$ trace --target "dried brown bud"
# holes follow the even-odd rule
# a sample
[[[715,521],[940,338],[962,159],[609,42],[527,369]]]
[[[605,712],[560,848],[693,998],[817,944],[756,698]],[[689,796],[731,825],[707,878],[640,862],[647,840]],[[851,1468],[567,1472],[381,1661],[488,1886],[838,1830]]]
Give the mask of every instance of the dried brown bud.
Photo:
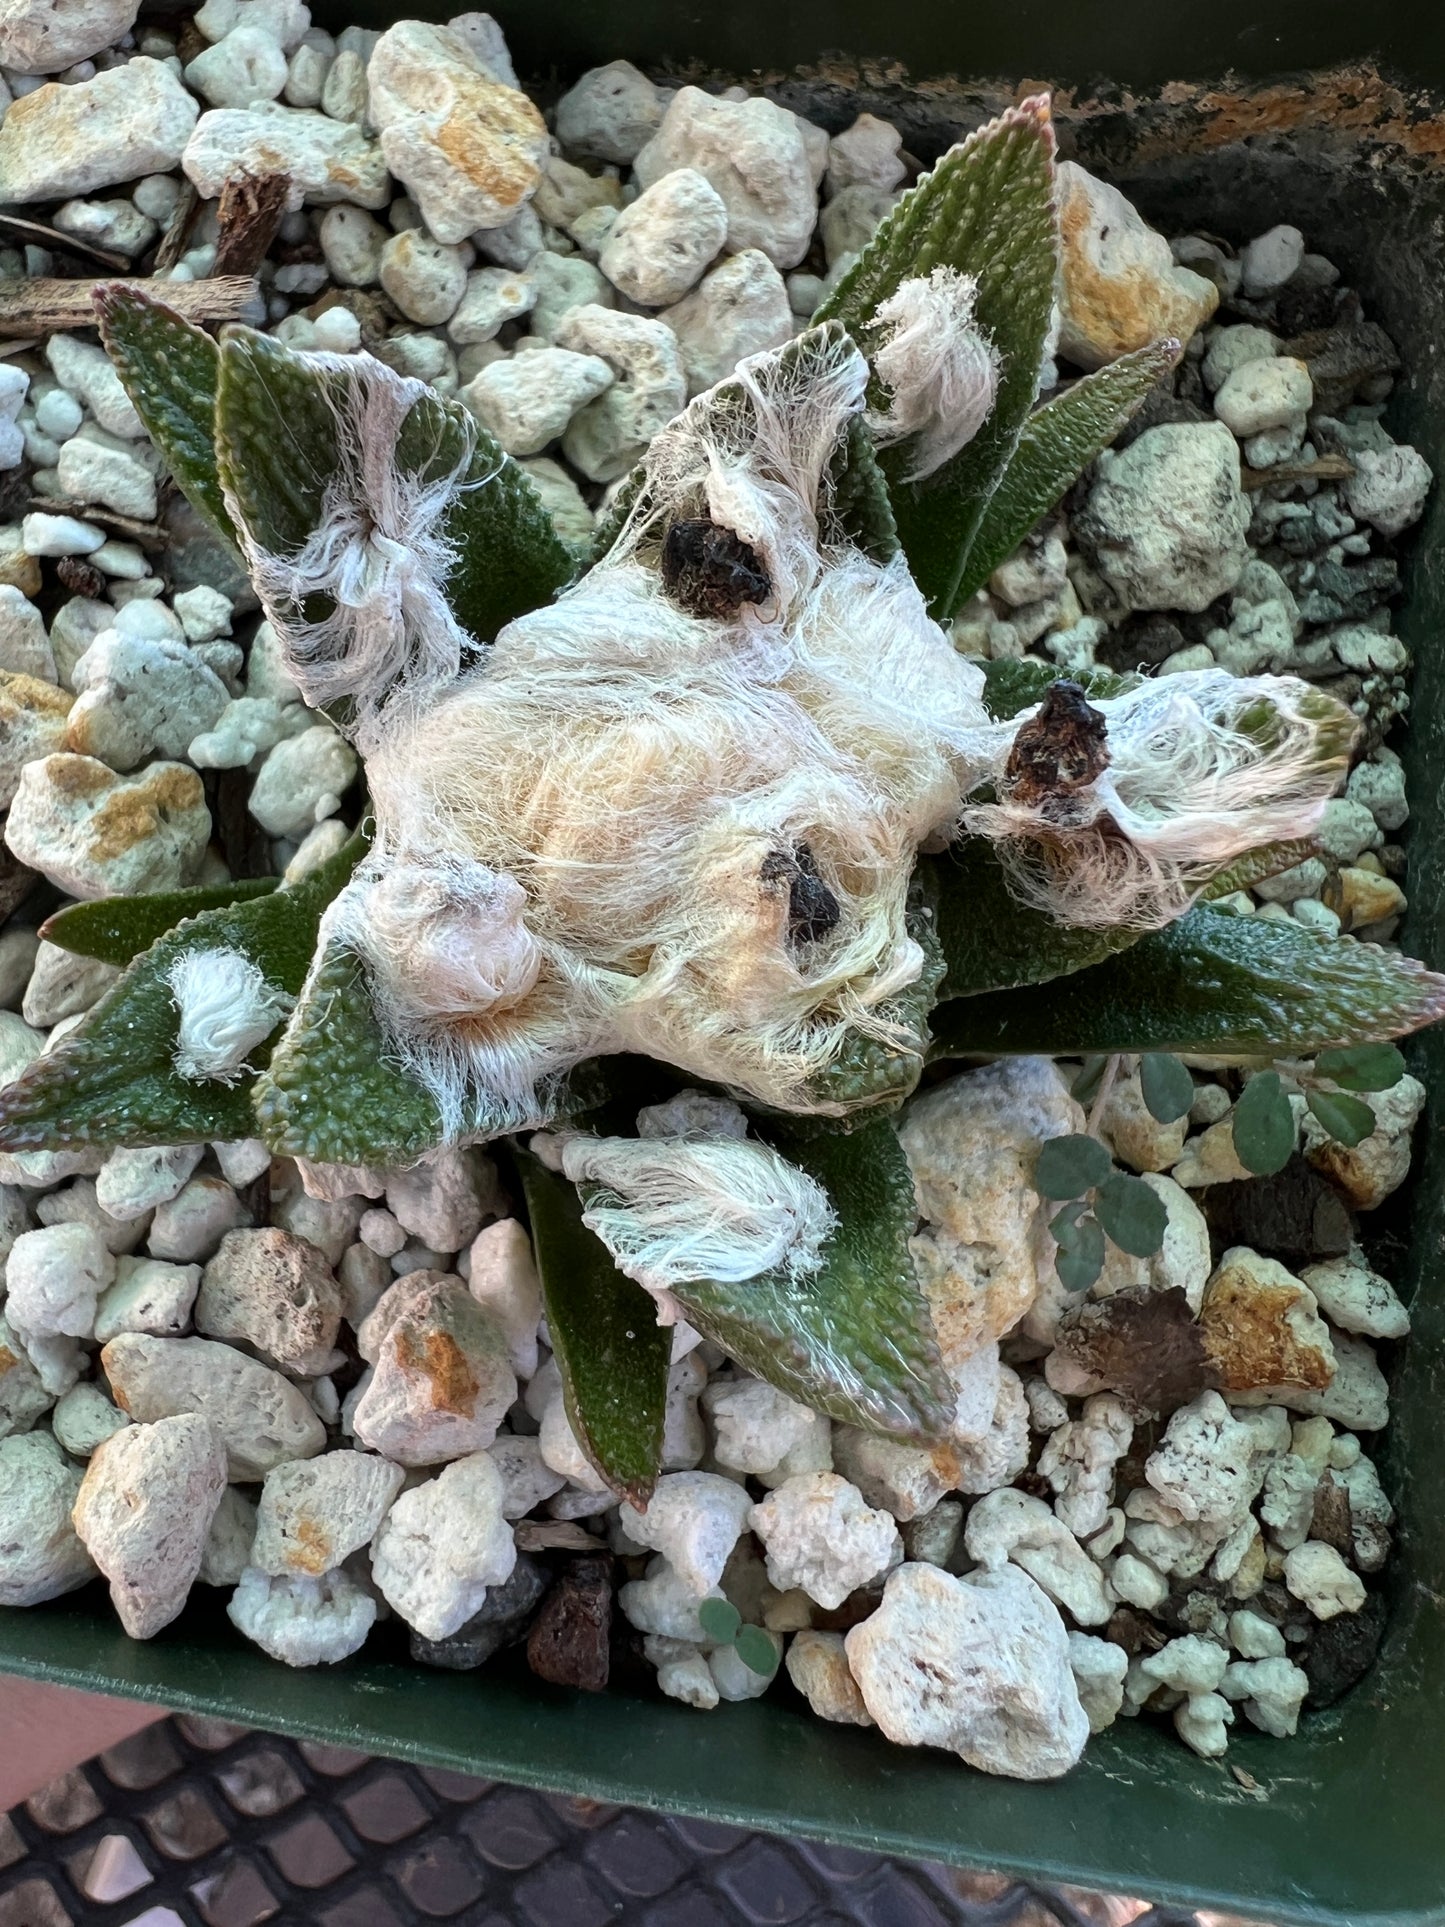
[[[1061,679],[1048,689],[1035,716],[1019,727],[1004,770],[1003,787],[1009,802],[1048,810],[1051,803],[1065,804],[1072,795],[1092,783],[1108,765],[1107,722],[1102,712],[1088,704],[1084,689],[1076,682]]]
[[[773,851],[765,857],[759,875],[765,888],[774,888],[786,883],[789,891],[789,936],[794,943],[819,941],[835,928],[840,919],[841,911],[837,898],[818,873],[810,847],[800,842],[791,852]]]
[[[702,517],[671,522],[664,537],[661,564],[663,582],[670,595],[689,613],[702,618],[727,619],[744,604],[761,604],[771,595],[771,581],[757,552],[731,530]]]

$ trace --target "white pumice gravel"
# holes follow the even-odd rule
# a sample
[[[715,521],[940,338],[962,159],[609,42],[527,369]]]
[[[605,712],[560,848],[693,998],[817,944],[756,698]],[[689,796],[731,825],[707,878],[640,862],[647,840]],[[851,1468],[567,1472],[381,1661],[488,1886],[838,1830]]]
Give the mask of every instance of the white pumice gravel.
[[[1167,1414],[1142,1452],[1139,1413],[1064,1359],[1044,1206],[1027,1179],[1041,1140],[1085,1125],[1068,1067],[1031,1057],[950,1076],[911,1104],[901,1126],[920,1205],[914,1250],[958,1397],[953,1434],[932,1448],[879,1438],[812,1413],[680,1327],[669,1378],[662,1477],[646,1510],[617,1506],[571,1428],[528,1231],[485,1152],[449,1153],[407,1173],[296,1166],[256,1141],[0,1157],[0,1604],[38,1603],[106,1574],[128,1629],[145,1637],[180,1611],[193,1582],[225,1588],[234,1625],[283,1664],[333,1664],[362,1648],[384,1600],[425,1639],[452,1638],[513,1572],[516,1529],[586,1532],[633,1562],[617,1597],[665,1693],[703,1709],[782,1689],[704,1632],[701,1602],[730,1598],[816,1714],[1027,1778],[1057,1775],[1116,1717],[1169,1718],[1183,1743],[1218,1758],[1241,1724],[1287,1736],[1301,1719],[1316,1627],[1364,1611],[1395,1520],[1367,1450],[1390,1414],[1376,1347],[1406,1338],[1410,1312],[1358,1244],[1283,1265],[1238,1251],[1257,1306],[1276,1290],[1323,1383],[1208,1392]],[[564,540],[585,549],[606,493],[685,400],[794,334],[913,175],[902,128],[870,112],[817,125],[764,98],[662,87],[623,59],[582,74],[545,121],[486,14],[329,38],[298,0],[205,0],[185,66],[136,25],[133,0],[0,8],[0,58],[15,97],[0,128],[0,197],[147,270],[155,242],[191,186],[210,205],[239,166],[285,168],[292,202],[263,282],[279,338],[342,355],[363,346],[464,404],[529,469]],[[1424,511],[1431,464],[1382,425],[1384,388],[1330,395],[1284,317],[1293,295],[1337,279],[1300,230],[1279,224],[1235,253],[1202,236],[1163,241],[1115,189],[1067,162],[1059,358],[1068,377],[1167,331],[1193,338],[1174,385],[1181,409],[1113,450],[959,615],[953,638],[973,658],[1305,674],[1347,694],[1370,740],[1321,826],[1320,854],[1230,900],[1234,911],[1392,941],[1409,804],[1401,761],[1384,741],[1409,663],[1382,592],[1340,589],[1338,575],[1387,560]],[[338,850],[358,812],[355,753],[301,695],[234,576],[180,575],[114,519],[164,516],[170,483],[105,353],[86,333],[62,332],[0,364],[0,471],[25,464],[34,503],[0,530],[0,799],[9,851],[70,899],[224,881],[208,795],[230,786],[289,886]],[[1154,1258],[1111,1263],[1091,1294],[1178,1290],[1208,1326],[1219,1279],[1205,1213],[1244,1175],[1230,1135],[1239,1074],[1200,1062],[1188,1117],[1158,1125],[1132,1073],[1118,1078],[1099,1125],[1117,1158],[1165,1204],[1169,1230]],[[114,972],[41,941],[28,905],[0,933],[0,1082],[59,1041],[109,989]],[[1369,1214],[1404,1182],[1424,1089],[1410,1079],[1371,1098],[1379,1128],[1348,1151],[1303,1116],[1302,1155],[1356,1213]],[[215,262],[208,204],[176,275],[204,279]],[[1322,452],[1347,456],[1343,481],[1287,479]],[[664,1107],[663,1135],[685,1128],[698,1094]],[[1323,1529],[1348,1495],[1348,1531]]]

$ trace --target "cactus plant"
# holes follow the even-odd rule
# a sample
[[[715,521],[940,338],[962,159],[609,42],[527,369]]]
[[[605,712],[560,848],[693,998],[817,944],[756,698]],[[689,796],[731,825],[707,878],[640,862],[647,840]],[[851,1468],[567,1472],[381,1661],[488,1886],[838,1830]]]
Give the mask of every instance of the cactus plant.
[[[659,1470],[670,1321],[681,1316],[760,1376],[835,1419],[909,1439],[946,1431],[955,1403],[910,1256],[914,1190],[892,1118],[933,1058],[1014,1052],[1153,1054],[1150,1088],[1167,1090],[1170,1052],[1293,1058],[1400,1036],[1445,1012],[1445,980],[1388,951],[1211,909],[1209,894],[1293,865],[1347,761],[1354,720],[1329,698],[1286,677],[1054,680],[1036,663],[974,664],[954,654],[944,625],[1115,434],[1180,351],[1160,341],[1037,403],[1058,259],[1048,107],[1032,100],[971,136],[906,195],[805,332],[692,402],[621,485],[593,556],[559,540],[528,477],[461,408],[368,358],[299,354],[240,328],[215,341],[132,289],[101,295],[103,335],[134,404],[194,505],[243,553],[300,688],[361,750],[371,798],[364,825],[336,858],[295,887],[254,884],[76,907],[46,927],[53,942],[127,968],[83,1023],[0,1095],[0,1147],[16,1151],[263,1137],[276,1152],[316,1163],[409,1165],[445,1143],[514,1139],[551,1329],[576,1436],[614,1492],[643,1504]],[[1080,1198],[1138,1243],[1137,1199],[1086,1158],[1077,1184],[1053,1172],[1059,1245],[1083,1282],[1095,1241]],[[1354,1099],[1323,1110],[1356,1129]]]

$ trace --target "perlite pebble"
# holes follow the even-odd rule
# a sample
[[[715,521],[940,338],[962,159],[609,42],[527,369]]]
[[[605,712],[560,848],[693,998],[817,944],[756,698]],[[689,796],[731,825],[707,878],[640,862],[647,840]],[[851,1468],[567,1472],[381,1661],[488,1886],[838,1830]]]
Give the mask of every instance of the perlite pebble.
[[[167,1338],[128,1333],[109,1341],[100,1358],[117,1404],[139,1423],[196,1411],[208,1420],[226,1450],[229,1478],[243,1482],[262,1480],[275,1465],[316,1455],[325,1448],[325,1430],[300,1390],[278,1373],[226,1345],[199,1338]]]
[[[659,307],[678,301],[695,283],[722,246],[728,232],[728,211],[722,198],[703,175],[688,167],[680,167],[662,176],[620,213],[601,249],[598,264],[603,274],[628,298],[644,306]]]
[[[751,1501],[745,1489],[731,1480],[706,1472],[682,1471],[661,1477],[645,1510],[624,1504],[620,1515],[623,1528],[636,1543],[662,1553],[680,1582],[700,1598],[716,1586],[749,1518]]]
[[[116,1262],[97,1230],[81,1223],[61,1223],[26,1232],[15,1239],[6,1265],[7,1317],[23,1335],[89,1337],[94,1329],[97,1298],[114,1279]]]
[[[762,251],[750,248],[730,257],[706,275],[694,291],[667,311],[663,318],[675,334],[689,395],[696,395],[728,375],[741,358],[783,345],[793,333],[788,287],[775,266]]]
[[[17,1607],[39,1604],[87,1584],[96,1569],[72,1522],[72,1510],[83,1479],[80,1471],[69,1463],[54,1439],[44,1432],[30,1432],[18,1437],[0,1437],[0,1600],[0,1606]],[[0,1414],[4,1410],[5,1375],[0,1371]]]
[[[360,1649],[374,1624],[378,1611],[376,1599],[341,1568],[318,1577],[297,1574],[274,1578],[251,1566],[245,1569],[226,1609],[235,1627],[272,1657],[293,1667],[337,1663]]]
[[[195,1309],[196,1329],[208,1336],[243,1343],[282,1370],[299,1377],[313,1376],[327,1369],[340,1325],[341,1297],[330,1266],[316,1247],[278,1228],[229,1230],[204,1269]]]
[[[94,1338],[101,1345],[127,1331],[162,1337],[180,1336],[187,1331],[201,1276],[199,1265],[175,1265],[157,1259],[123,1256],[117,1259],[115,1281],[102,1295],[96,1309]]]
[[[460,391],[460,400],[496,438],[507,452],[515,456],[536,455],[562,435],[578,412],[613,384],[613,372],[608,363],[595,354],[571,352],[560,347],[543,348],[484,368]],[[559,318],[558,325],[565,326],[574,310],[567,310]]]
[[[902,1545],[896,1525],[888,1513],[868,1507],[857,1487],[835,1473],[814,1473],[790,1478],[750,1511],[749,1522],[765,1548],[769,1581],[782,1592],[798,1586],[822,1606],[836,1608],[851,1592],[880,1577],[902,1559]]]
[[[761,97],[736,102],[718,98],[686,85],[675,94],[656,133],[635,158],[636,178],[644,190],[677,168],[692,168],[706,177],[722,199],[728,214],[727,246],[731,253],[756,246],[782,270],[796,266],[808,249],[817,215],[816,191],[806,146],[796,117]]]
[[[340,1449],[312,1459],[278,1466],[266,1477],[257,1513],[250,1562],[270,1575],[305,1574],[318,1577],[343,1563],[352,1553],[369,1544],[406,1478],[401,1468],[371,1454]]]
[[[438,1476],[404,1493],[392,1506],[377,1533],[372,1552],[372,1576],[390,1606],[425,1638],[442,1640],[457,1632],[483,1605],[488,1588],[506,1581],[517,1559],[512,1530],[503,1515],[504,1484],[489,1454],[480,1450],[445,1467]]]
[[[248,806],[252,816],[273,837],[298,837],[316,823],[336,813],[360,766],[354,751],[334,729],[317,724],[272,746],[253,784]]]
[[[210,1524],[227,1482],[226,1456],[221,1442],[204,1417],[190,1412],[153,1423],[128,1425],[96,1447],[74,1504],[75,1529],[110,1586],[111,1599],[129,1637],[151,1638],[180,1613],[197,1576]]]

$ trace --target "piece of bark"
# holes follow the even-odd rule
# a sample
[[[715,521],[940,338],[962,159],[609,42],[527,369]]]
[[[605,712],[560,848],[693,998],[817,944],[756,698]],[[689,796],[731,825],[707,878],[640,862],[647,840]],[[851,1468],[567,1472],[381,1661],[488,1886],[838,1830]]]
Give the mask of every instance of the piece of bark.
[[[84,256],[121,273],[129,272],[131,262],[127,255],[71,235],[40,222],[28,219],[9,212],[0,212],[0,233],[14,240],[21,246],[32,244],[54,250]]]
[[[116,285],[116,276],[73,279],[42,277],[0,281],[0,332],[33,335],[95,327],[97,320],[93,297],[99,287]],[[123,277],[123,285],[134,287],[160,300],[185,319],[194,323],[264,320],[265,311],[258,281],[254,277],[229,276],[190,282],[175,282],[139,277]]]
[[[524,1519],[518,1522],[514,1530],[514,1540],[519,1552],[564,1551],[605,1553],[608,1549],[605,1541],[587,1532],[575,1522]]]
[[[612,1562],[610,1557],[590,1555],[571,1560],[544,1601],[527,1639],[527,1659],[532,1672],[550,1683],[593,1692],[605,1689],[609,1674],[612,1603]]]
[[[1307,461],[1293,462],[1285,461],[1268,468],[1256,469],[1246,466],[1242,467],[1241,482],[1245,491],[1255,491],[1276,484],[1291,484],[1305,480],[1334,481],[1349,479],[1355,472],[1354,466],[1344,455],[1331,453]]]
[[[1328,1470],[1317,1487],[1309,1537],[1332,1547],[1353,1564],[1354,1555],[1353,1524],[1349,1489]]]
[[[287,174],[276,172],[255,175],[243,171],[229,178],[223,186],[217,209],[218,236],[216,257],[210,278],[255,274],[269,251],[286,208],[292,182]]]

